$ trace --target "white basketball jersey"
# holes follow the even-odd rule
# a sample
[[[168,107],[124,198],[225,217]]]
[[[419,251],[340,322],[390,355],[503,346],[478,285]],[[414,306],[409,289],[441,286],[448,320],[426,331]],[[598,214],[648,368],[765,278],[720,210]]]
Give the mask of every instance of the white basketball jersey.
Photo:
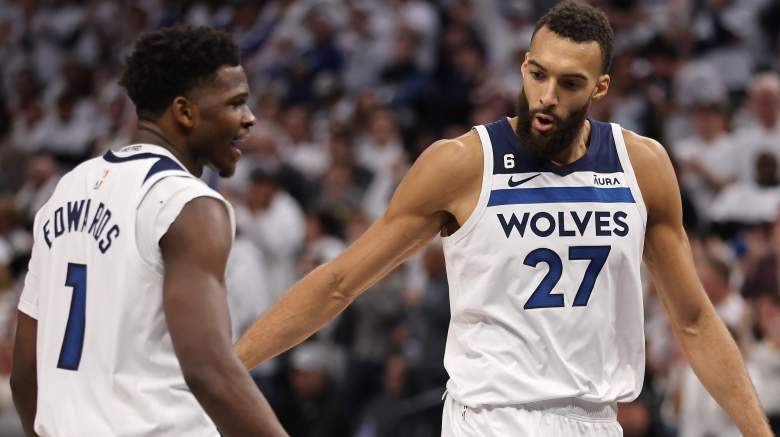
[[[470,407],[511,405],[570,398],[599,403],[633,400],[639,393],[643,382],[644,366],[643,308],[640,275],[647,212],[618,125],[592,121],[588,152],[574,163],[561,166],[537,158],[522,148],[507,119],[502,120],[476,128],[484,150],[484,169],[481,194],[475,210],[458,231],[443,240],[450,291],[451,315],[444,364],[449,374],[448,393],[461,403]]]
[[[62,178],[52,196],[36,216],[34,232],[35,241],[29,270],[19,309],[37,320],[37,362],[38,392],[35,430],[42,436],[72,437],[109,436],[219,436],[216,428],[188,388],[174,352],[163,309],[163,278],[158,241],[141,241],[137,235],[156,235],[146,228],[160,222],[165,211],[170,215],[157,236],[161,236],[189,199],[204,196],[225,200],[191,174],[164,148],[151,145],[132,145],[83,163]],[[154,205],[143,204],[141,211],[154,211],[152,218],[137,213],[146,195],[170,192],[169,198],[153,197]],[[143,256],[143,246],[156,251],[152,260]],[[138,222],[147,223],[140,232]],[[232,208],[225,202],[232,219]]]

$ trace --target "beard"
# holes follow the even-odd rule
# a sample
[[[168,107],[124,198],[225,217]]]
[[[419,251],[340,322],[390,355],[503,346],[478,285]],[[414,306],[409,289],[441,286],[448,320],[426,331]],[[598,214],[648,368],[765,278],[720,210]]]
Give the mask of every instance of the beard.
[[[555,115],[551,106],[532,111],[529,107],[528,100],[523,89],[520,93],[517,104],[517,112],[518,122],[515,131],[520,140],[521,146],[525,148],[538,158],[550,160],[571,145],[582,127],[591,103],[589,102],[573,112],[564,120]],[[537,114],[544,114],[552,117],[555,125],[551,131],[544,135],[532,131],[532,121]]]

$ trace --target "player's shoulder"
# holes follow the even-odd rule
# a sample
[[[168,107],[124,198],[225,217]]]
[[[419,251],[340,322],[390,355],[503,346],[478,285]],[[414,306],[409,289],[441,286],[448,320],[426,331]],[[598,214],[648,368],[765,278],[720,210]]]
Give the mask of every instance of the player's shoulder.
[[[445,139],[439,140],[433,143],[423,152],[418,160],[422,164],[438,172],[448,174],[457,174],[463,176],[477,173],[481,174],[482,169],[483,151],[479,137],[475,130],[473,129],[455,138]]]
[[[638,134],[625,128],[621,128],[627,151],[634,167],[638,165],[650,165],[664,162],[670,160],[666,148],[659,142],[652,138]]]
[[[416,160],[398,187],[388,210],[392,216],[393,211],[451,211],[473,187],[478,185],[482,178],[482,165],[483,161],[481,144],[476,134],[472,131],[455,138],[438,140],[430,145]]]
[[[143,196],[143,203],[152,202],[162,204],[168,203],[173,199],[183,197],[200,197],[202,196],[213,197],[224,200],[220,194],[200,179],[195,177],[191,174],[182,172],[169,175],[161,178],[150,183],[146,191]]]
[[[659,142],[652,138],[640,135],[627,129],[621,129],[631,164],[644,200],[649,212],[659,207],[664,208],[668,203],[670,194],[678,191],[676,177],[672,163],[666,148]]]

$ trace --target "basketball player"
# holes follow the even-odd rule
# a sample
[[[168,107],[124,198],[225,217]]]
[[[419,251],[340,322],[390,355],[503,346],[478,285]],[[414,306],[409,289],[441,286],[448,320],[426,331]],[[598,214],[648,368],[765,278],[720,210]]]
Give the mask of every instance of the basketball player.
[[[207,163],[226,176],[232,175],[240,153],[234,146],[256,121],[247,104],[248,88],[236,45],[224,34],[209,28],[176,27],[149,33],[139,38],[121,81],[138,110],[139,132],[134,144],[83,163],[62,178],[54,193],[35,218],[33,255],[19,306],[12,379],[14,399],[27,435],[64,436],[220,436],[277,436],[286,435],[232,350],[224,277],[225,267],[234,232],[233,209],[223,198],[198,179]]]
[[[737,349],[697,279],[682,222],[679,190],[669,158],[660,144],[614,125],[586,118],[590,103],[606,96],[610,79],[607,73],[612,52],[612,32],[604,13],[581,3],[561,3],[539,20],[522,68],[523,84],[517,117],[479,126],[457,139],[437,141],[421,155],[399,186],[385,214],[339,257],[313,271],[290,289],[250,329],[235,347],[248,368],[301,342],[438,233],[442,233],[450,292],[451,316],[444,363],[450,376],[443,416],[443,436],[618,436],[623,433],[616,419],[616,403],[635,400],[642,387],[645,362],[640,264],[644,255],[679,340],[700,380],[747,436],[771,435]]]

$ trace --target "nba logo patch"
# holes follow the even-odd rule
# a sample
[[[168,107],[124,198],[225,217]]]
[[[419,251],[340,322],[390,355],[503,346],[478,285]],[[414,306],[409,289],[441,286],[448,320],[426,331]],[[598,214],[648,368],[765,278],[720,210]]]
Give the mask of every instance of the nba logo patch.
[[[100,179],[94,184],[93,189],[96,190],[100,188],[107,177],[109,173],[109,169],[105,169]]]

